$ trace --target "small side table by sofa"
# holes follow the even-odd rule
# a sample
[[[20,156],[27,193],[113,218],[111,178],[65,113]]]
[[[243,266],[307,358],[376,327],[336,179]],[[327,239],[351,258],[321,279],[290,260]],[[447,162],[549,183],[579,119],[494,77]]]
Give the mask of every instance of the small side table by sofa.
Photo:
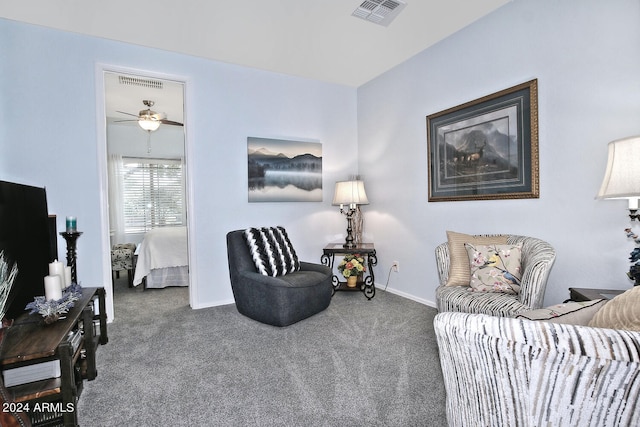
[[[321,263],[326,266],[330,267],[333,272],[335,255],[358,254],[366,258],[367,270],[362,279],[352,288],[347,286],[345,281],[340,281],[337,275],[332,276],[333,291],[332,295],[339,291],[362,291],[369,301],[375,296],[375,287],[373,267],[377,264],[377,256],[373,243],[361,243],[352,248],[345,248],[342,243],[329,243],[323,250],[323,254],[321,258]]]
[[[587,301],[599,299],[611,299],[618,295],[622,294],[626,290],[604,289],[582,288],[569,288],[570,296],[570,301]]]

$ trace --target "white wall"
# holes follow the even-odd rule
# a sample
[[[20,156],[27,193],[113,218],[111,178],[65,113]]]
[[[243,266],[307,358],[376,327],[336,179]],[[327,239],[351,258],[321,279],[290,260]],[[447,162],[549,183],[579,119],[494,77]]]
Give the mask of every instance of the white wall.
[[[629,225],[625,201],[594,201],[604,173],[608,141],[640,133],[640,2],[633,0],[600,1],[592,0],[516,0],[358,89],[359,168],[366,182],[370,205],[366,208],[367,230],[379,250],[379,277],[385,277],[393,260],[400,260],[400,273],[392,273],[389,289],[433,304],[437,282],[434,247],[446,239],[445,230],[473,233],[510,233],[537,236],[550,242],[557,249],[557,258],[546,293],[545,304],[557,303],[569,297],[567,287],[629,288],[631,284],[625,275],[629,265],[627,258],[634,244],[626,239],[623,229]],[[539,103],[540,199],[448,202],[428,203],[426,128],[426,116],[532,79],[538,78]]]
[[[96,101],[96,69],[101,63],[188,78],[186,101],[186,127],[191,156],[188,161],[193,207],[191,227],[195,237],[192,270],[197,279],[195,308],[233,302],[228,276],[225,235],[230,230],[252,226],[285,225],[302,260],[319,261],[323,245],[344,233],[345,222],[331,205],[334,182],[356,172],[357,162],[356,90],[348,87],[251,69],[152,49],[62,32],[0,19],[0,179],[47,187],[49,212],[58,214],[58,227],[64,227],[65,215],[77,215],[79,229],[84,233],[78,241],[78,276],[83,286],[104,285],[110,276],[110,267],[102,251],[107,245],[101,235],[101,199],[98,166],[102,148],[98,148]],[[246,140],[247,136],[316,140],[323,144],[323,203],[247,203],[247,163]],[[60,253],[64,253],[65,243],[59,240]]]

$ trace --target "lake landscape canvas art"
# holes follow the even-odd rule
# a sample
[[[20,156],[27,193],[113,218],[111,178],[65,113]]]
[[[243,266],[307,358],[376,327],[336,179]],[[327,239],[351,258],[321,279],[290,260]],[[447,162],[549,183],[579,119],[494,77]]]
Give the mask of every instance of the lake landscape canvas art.
[[[322,144],[318,142],[311,142],[249,137],[247,141],[248,163],[248,202],[318,202],[322,201]]]

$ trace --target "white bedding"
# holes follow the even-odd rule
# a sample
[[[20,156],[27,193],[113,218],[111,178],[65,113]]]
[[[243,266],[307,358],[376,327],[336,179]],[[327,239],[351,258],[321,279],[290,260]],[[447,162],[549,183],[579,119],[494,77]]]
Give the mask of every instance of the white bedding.
[[[154,270],[166,268],[188,266],[187,241],[187,234],[186,227],[168,227],[154,229],[146,233],[143,241],[136,251],[138,255],[133,283],[135,287],[140,284],[145,276],[149,275]],[[189,285],[188,282],[183,285]]]

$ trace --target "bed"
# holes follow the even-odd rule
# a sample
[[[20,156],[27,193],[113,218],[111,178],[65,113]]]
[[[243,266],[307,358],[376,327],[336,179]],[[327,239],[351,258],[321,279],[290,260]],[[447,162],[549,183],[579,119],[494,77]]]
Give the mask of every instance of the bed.
[[[146,277],[146,288],[163,288],[169,286],[188,286],[189,282],[188,267],[187,238],[187,227],[166,227],[154,229],[146,233],[142,242],[136,250],[137,260],[133,284],[137,287]]]

